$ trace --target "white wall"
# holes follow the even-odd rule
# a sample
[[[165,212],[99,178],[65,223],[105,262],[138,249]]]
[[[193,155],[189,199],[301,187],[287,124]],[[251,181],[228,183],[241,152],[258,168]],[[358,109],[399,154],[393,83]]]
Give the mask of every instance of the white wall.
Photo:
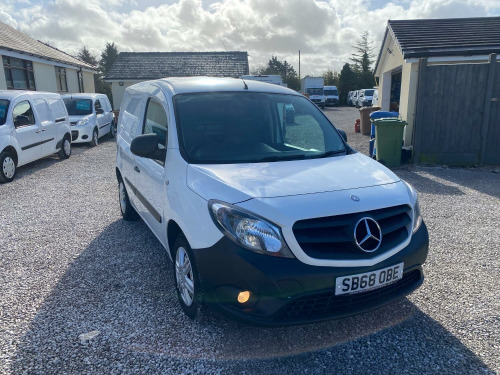
[[[141,82],[142,81],[135,80],[137,81],[123,81],[123,86],[119,86],[119,82],[115,81],[111,82],[112,84],[111,89],[112,87],[113,105],[113,109],[115,110],[119,110],[120,108],[121,103],[126,88],[134,84]]]
[[[401,86],[400,107],[400,114],[403,119],[409,123],[405,128],[404,139],[405,146],[410,146],[412,143],[412,137],[416,106],[416,101],[418,81],[418,63],[407,63],[403,65]]]
[[[90,72],[83,71],[83,78],[84,92],[89,93],[93,93],[95,92],[94,75],[93,73],[88,73]]]
[[[7,89],[5,75],[3,67],[3,60],[0,54],[0,90],[5,90]]]
[[[35,82],[36,90],[39,91],[44,91],[58,93],[57,87],[55,69],[54,65],[43,64],[38,62],[33,62],[33,66]]]

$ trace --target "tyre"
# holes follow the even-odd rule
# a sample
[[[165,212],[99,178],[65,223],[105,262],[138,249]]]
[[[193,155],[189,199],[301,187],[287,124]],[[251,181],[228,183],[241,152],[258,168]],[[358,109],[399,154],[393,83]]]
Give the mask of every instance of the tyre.
[[[92,138],[92,139],[89,143],[90,146],[93,147],[97,146],[99,142],[98,131],[96,127],[93,131]]]
[[[175,242],[173,250],[173,265],[176,283],[176,289],[179,302],[183,311],[190,319],[201,322],[206,315],[205,308],[203,301],[203,297],[202,286],[191,249],[184,235],[179,235]]]
[[[139,216],[136,211],[132,206],[130,202],[128,194],[124,182],[120,177],[118,187],[119,185],[119,200],[121,213],[124,220],[129,221],[133,221],[137,220]]]
[[[66,136],[63,141],[61,148],[58,153],[59,158],[62,159],[68,159],[71,155],[71,141],[69,136]]]
[[[10,151],[5,151],[0,154],[0,182],[4,183],[13,181],[17,171],[15,159],[14,155]]]
[[[108,134],[109,138],[114,139],[116,135],[116,127],[114,119],[111,123],[110,130]]]

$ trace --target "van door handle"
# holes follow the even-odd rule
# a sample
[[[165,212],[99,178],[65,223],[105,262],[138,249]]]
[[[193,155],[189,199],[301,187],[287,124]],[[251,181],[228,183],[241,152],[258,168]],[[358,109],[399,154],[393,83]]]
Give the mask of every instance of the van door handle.
[[[43,130],[37,130],[36,132],[37,134],[41,132]]]
[[[40,131],[45,132],[46,130],[46,128],[44,128]]]
[[[139,173],[140,173],[140,169],[136,166],[134,166],[134,170]]]

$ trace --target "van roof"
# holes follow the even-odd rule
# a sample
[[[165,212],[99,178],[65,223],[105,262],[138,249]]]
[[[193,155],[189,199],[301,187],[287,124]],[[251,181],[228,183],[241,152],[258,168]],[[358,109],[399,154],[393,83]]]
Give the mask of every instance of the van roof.
[[[244,81],[238,78],[199,77],[172,77],[170,78],[165,78],[153,81],[149,81],[149,83],[154,83],[164,89],[172,92],[172,95],[187,93],[212,92],[229,91],[233,92],[238,91],[244,92],[248,91],[255,92],[263,92],[302,95],[295,91],[282,86],[251,80]],[[144,82],[131,86],[126,90],[133,90],[144,84]],[[248,88],[245,88],[245,83]]]
[[[28,96],[32,98],[42,97],[45,98],[49,97],[50,98],[60,98],[60,95],[56,93],[45,92],[39,91],[17,90],[0,90],[0,99],[6,99],[10,101],[12,101],[17,98],[23,96]]]

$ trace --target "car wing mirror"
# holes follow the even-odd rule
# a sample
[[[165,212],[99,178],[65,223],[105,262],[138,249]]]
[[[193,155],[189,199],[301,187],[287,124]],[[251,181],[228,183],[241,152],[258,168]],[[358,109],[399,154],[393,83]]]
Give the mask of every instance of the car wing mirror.
[[[28,125],[30,124],[30,120],[28,116],[24,115],[19,115],[15,117],[14,123],[15,127],[23,126]]]
[[[158,138],[157,134],[145,134],[135,137],[132,141],[130,147],[130,151],[135,155],[142,157],[160,161],[164,162],[166,155],[166,149],[160,149],[158,146]]]
[[[347,142],[347,136],[345,131],[338,129],[337,130],[344,141]]]

